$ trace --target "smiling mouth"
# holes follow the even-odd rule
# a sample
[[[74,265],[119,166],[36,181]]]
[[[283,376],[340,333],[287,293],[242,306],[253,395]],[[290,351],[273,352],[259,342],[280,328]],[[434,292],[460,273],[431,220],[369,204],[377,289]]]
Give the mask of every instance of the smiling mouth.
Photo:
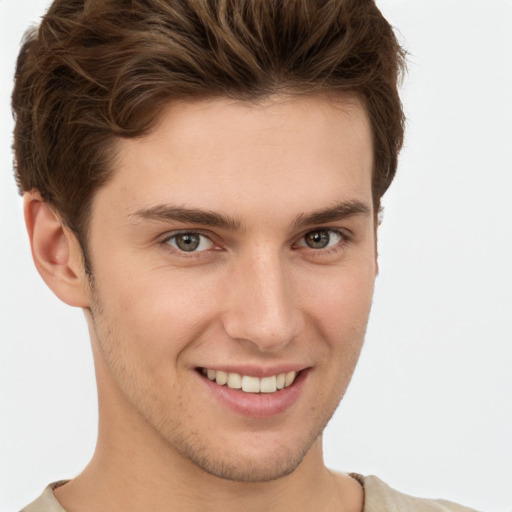
[[[202,368],[198,370],[211,381],[220,386],[226,386],[230,388],[242,391],[246,393],[274,393],[288,387],[293,384],[299,372],[294,371],[261,378],[231,372]]]

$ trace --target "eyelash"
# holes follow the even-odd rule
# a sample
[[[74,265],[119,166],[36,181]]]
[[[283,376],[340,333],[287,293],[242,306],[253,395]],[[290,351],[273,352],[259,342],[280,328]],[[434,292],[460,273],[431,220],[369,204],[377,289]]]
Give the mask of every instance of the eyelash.
[[[347,231],[336,228],[317,228],[304,233],[299,237],[299,241],[303,241],[308,234],[317,233],[325,233],[330,236],[334,235],[339,236],[340,240],[336,244],[331,247],[321,248],[313,248],[306,245],[299,245],[296,243],[291,246],[295,250],[306,250],[315,257],[319,257],[335,253],[343,249],[351,240],[351,236]],[[191,258],[197,258],[211,255],[212,249],[206,249],[199,251],[185,251],[175,247],[171,246],[169,242],[176,239],[179,235],[194,235],[208,240],[212,243],[214,247],[213,251],[223,250],[218,247],[215,249],[216,244],[212,239],[211,235],[204,234],[201,231],[187,230],[182,231],[174,232],[162,239],[160,243],[167,250],[182,257]]]
[[[298,239],[303,242],[307,235],[314,233],[326,233],[331,237],[334,235],[339,237],[339,241],[330,247],[316,249],[305,245],[299,245],[295,244],[294,248],[307,250],[310,255],[314,257],[322,257],[336,253],[344,249],[347,244],[351,241],[351,236],[344,230],[333,228],[316,228],[318,229],[309,230]]]
[[[181,231],[174,232],[162,239],[160,243],[166,250],[174,254],[187,258],[196,258],[208,256],[210,255],[212,251],[211,249],[207,249],[199,251],[186,251],[182,250],[177,247],[173,247],[170,243],[172,240],[176,240],[180,235],[193,235],[209,241],[215,247],[217,244],[213,241],[211,236],[205,234],[199,231],[193,230],[183,230]],[[219,250],[218,248],[213,250]]]

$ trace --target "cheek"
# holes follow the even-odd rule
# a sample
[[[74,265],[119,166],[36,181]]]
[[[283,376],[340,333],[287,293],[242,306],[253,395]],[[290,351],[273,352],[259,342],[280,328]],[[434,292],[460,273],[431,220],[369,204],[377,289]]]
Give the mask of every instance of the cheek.
[[[359,266],[356,270],[337,269],[327,276],[304,283],[307,293],[302,293],[308,303],[304,308],[308,313],[310,320],[332,347],[341,348],[345,350],[355,350],[362,345],[373,297],[375,274],[375,266],[371,263],[366,266]]]
[[[118,342],[125,346],[132,345],[131,350],[144,355],[145,359],[151,358],[158,359],[175,352],[201,331],[214,313],[213,308],[217,301],[213,296],[218,287],[212,277],[202,278],[190,272],[173,271],[168,269],[156,269],[140,271],[133,267],[129,269],[118,268],[109,272],[105,271],[98,275],[98,281],[102,286],[96,292],[103,311],[101,316],[117,333]]]

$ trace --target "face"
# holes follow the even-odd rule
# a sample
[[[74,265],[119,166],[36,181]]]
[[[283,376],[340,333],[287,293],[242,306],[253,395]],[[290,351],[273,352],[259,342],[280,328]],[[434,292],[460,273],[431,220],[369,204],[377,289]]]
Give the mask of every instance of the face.
[[[274,479],[292,472],[315,444],[346,390],[362,345],[372,297],[376,267],[375,231],[371,192],[372,148],[370,127],[361,105],[355,99],[336,103],[320,98],[293,99],[277,97],[258,105],[224,99],[178,103],[166,108],[157,127],[147,137],[119,141],[114,176],[94,197],[88,242],[94,282],[88,318],[97,360],[100,406],[123,417],[124,428],[139,446],[154,436],[162,440],[169,453],[204,471],[232,480],[259,481]]]

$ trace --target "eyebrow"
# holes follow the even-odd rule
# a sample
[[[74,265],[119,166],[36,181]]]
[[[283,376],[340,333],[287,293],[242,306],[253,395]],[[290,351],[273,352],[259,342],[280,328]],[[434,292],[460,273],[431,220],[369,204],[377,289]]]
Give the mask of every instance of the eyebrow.
[[[136,217],[144,219],[162,222],[169,221],[175,221],[190,224],[198,224],[235,231],[241,229],[241,224],[239,220],[212,211],[200,209],[180,207],[168,205],[156,205],[158,206],[139,210],[129,216]]]
[[[243,227],[241,221],[235,218],[222,214],[208,210],[167,205],[159,205],[152,207],[139,210],[129,216],[159,222],[166,222],[171,221],[180,222],[188,224],[197,224],[234,231],[241,230]],[[292,223],[293,228],[298,229],[311,225],[328,223],[359,215],[367,216],[371,214],[371,208],[366,204],[360,201],[345,201],[323,209],[316,210],[310,213],[303,213],[298,215]]]
[[[341,220],[358,215],[365,216],[369,216],[371,213],[371,209],[368,205],[361,201],[347,201],[336,204],[333,206],[328,208],[316,210],[310,213],[298,215],[292,225],[296,228],[302,228],[310,225],[323,224]]]

